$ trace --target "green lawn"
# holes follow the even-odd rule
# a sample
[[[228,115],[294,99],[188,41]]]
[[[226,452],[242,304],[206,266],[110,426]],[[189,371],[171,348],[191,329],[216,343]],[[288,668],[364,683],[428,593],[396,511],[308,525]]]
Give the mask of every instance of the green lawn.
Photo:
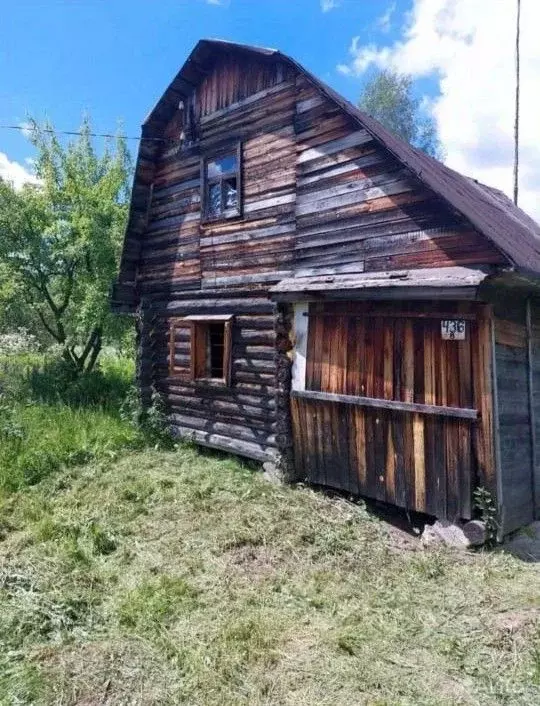
[[[536,705],[540,703],[540,578],[538,566],[524,564],[500,551],[460,554],[447,550],[421,550],[412,541],[404,544],[388,526],[367,514],[364,508],[308,489],[270,486],[252,469],[226,457],[182,447],[175,451],[129,451],[122,458],[104,457],[55,472],[33,486],[3,494],[0,504],[0,704],[71,704],[182,704],[211,706],[405,704]]]

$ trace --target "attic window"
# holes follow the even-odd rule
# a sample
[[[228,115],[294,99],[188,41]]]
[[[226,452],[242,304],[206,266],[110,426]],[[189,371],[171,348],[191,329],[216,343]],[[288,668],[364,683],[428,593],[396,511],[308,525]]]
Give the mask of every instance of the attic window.
[[[203,218],[207,221],[220,220],[239,216],[241,212],[241,152],[239,144],[236,149],[222,152],[217,155],[203,159],[202,166],[203,201]]]

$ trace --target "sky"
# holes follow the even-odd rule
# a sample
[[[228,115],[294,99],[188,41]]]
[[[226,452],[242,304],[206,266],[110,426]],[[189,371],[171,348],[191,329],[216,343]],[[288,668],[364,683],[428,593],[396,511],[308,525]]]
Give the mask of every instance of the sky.
[[[219,38],[277,48],[290,55],[355,103],[372,69],[386,67],[409,73],[417,80],[415,89],[437,121],[447,165],[512,194],[515,0],[19,0],[3,6],[0,33],[0,125],[22,125],[28,116],[51,120],[57,129],[77,130],[83,114],[90,114],[95,132],[115,132],[120,124],[127,136],[138,136],[142,121],[201,37]],[[538,134],[540,99],[540,47],[536,29],[540,24],[540,1],[522,0],[522,92],[520,205],[540,222],[540,142]],[[16,185],[32,179],[32,148],[22,132],[0,128],[0,176],[13,180]]]

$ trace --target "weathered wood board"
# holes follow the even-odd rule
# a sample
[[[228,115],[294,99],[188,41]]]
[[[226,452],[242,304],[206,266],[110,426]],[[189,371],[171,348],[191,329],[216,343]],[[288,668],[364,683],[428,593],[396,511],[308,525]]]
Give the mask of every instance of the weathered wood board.
[[[472,490],[482,476],[490,483],[493,476],[490,416],[481,417],[491,403],[491,390],[474,383],[474,359],[489,367],[480,348],[483,310],[474,304],[410,302],[401,306],[395,303],[316,303],[310,306],[305,393],[293,394],[295,449],[297,463],[310,481],[336,487],[441,517],[466,518],[472,515]],[[467,319],[467,332],[463,340],[443,340],[440,322],[450,317]]]

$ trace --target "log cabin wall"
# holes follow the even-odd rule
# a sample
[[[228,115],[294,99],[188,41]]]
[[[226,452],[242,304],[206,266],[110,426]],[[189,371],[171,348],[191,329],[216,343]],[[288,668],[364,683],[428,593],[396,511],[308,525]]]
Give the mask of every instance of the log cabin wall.
[[[274,61],[246,68],[239,59],[219,62],[195,93],[189,104],[197,115],[195,144],[180,149],[178,143],[188,105],[177,111],[164,132],[171,141],[156,160],[151,201],[138,271],[138,287],[142,295],[143,325],[140,332],[139,372],[141,385],[147,401],[152,385],[165,396],[172,426],[180,436],[260,460],[273,458],[292,444],[282,433],[289,423],[288,395],[283,403],[284,365],[278,350],[282,338],[275,306],[267,296],[267,287],[291,272],[293,256],[296,151],[293,122],[296,89],[289,70]],[[209,384],[191,380],[190,369],[191,342],[189,326],[177,326],[173,333],[173,361],[170,354],[170,323],[191,315],[233,314],[231,386]],[[201,216],[201,158],[240,141],[241,147],[243,187],[242,217],[205,224]],[[280,421],[275,411],[281,406]]]
[[[243,285],[258,286],[276,282],[292,273],[294,250],[296,184],[296,157],[293,121],[296,99],[295,85],[282,70],[284,80],[253,95],[247,104],[233,105],[202,118],[200,128],[200,144],[203,154],[210,154],[224,145],[241,143],[242,169],[242,215],[240,219],[203,225],[200,230],[202,287],[225,287]]]
[[[143,356],[152,360],[153,385],[163,394],[168,405],[170,422],[179,436],[263,461],[277,456],[277,440],[275,352],[276,341],[275,320],[275,307],[266,296],[243,290],[231,292],[220,290],[208,290],[204,292],[175,292],[165,299],[153,299],[151,306],[154,316],[152,333],[146,339]],[[225,313],[234,315],[232,331],[232,366],[230,386],[191,380],[190,372],[190,328],[179,327],[174,336],[174,362],[177,369],[172,377],[169,372],[170,360],[169,354],[170,322],[191,315],[215,315]]]
[[[385,149],[372,139],[368,132],[303,77],[297,79],[298,97],[295,120],[298,157],[297,178],[295,266],[297,275],[335,274],[423,267],[500,263],[507,261],[496,248],[461,218],[454,214]]]
[[[540,328],[538,324],[540,309],[538,305],[532,305],[528,314],[529,305],[525,297],[507,293],[498,297],[494,307],[495,319],[495,357],[498,407],[501,489],[503,508],[502,518],[504,535],[539,517],[540,503],[538,492],[540,473],[537,450],[540,439]]]

